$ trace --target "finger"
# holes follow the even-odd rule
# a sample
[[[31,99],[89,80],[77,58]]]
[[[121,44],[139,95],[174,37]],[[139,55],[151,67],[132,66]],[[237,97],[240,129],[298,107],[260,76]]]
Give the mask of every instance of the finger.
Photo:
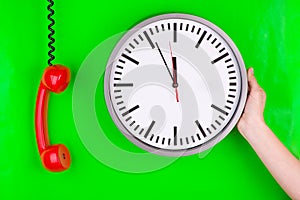
[[[250,68],[248,71],[248,79],[250,92],[251,90],[255,90],[259,88],[259,86],[256,79],[254,75],[254,71],[253,68]]]

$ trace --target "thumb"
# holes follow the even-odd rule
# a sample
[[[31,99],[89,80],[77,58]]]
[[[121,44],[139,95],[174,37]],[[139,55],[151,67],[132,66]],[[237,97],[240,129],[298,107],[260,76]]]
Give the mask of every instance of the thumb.
[[[254,69],[252,68],[251,67],[248,71],[248,81],[250,89],[250,90],[254,90],[259,88],[259,86],[256,79],[254,75]]]

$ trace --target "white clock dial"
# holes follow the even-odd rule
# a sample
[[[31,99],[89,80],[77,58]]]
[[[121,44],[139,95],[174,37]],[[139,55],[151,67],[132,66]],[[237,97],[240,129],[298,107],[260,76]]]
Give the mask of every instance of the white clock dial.
[[[241,57],[236,47],[227,35],[213,24],[198,17],[184,14],[168,14],[158,16],[147,20],[139,24],[127,33],[120,41],[112,53],[108,63],[105,78],[105,95],[110,114],[118,127],[127,138],[142,148],[161,155],[188,155],[202,151],[214,145],[228,134],[236,123],[244,107],[247,91],[247,84],[245,68]]]

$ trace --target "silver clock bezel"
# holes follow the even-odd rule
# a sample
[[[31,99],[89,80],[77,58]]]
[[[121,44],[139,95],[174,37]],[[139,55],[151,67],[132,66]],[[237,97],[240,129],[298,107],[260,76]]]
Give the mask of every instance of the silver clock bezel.
[[[247,75],[245,66],[241,55],[238,49],[234,43],[228,35],[222,30],[218,27],[212,23],[200,17],[188,14],[176,13],[172,13],[170,14],[164,14],[152,17],[147,19],[136,25],[132,28],[120,39],[118,43],[114,48],[107,63],[104,80],[104,92],[106,104],[109,112],[114,122],[118,128],[126,138],[139,147],[149,152],[164,156],[186,156],[202,152],[214,146],[227,136],[235,126],[241,116],[242,112],[243,112],[247,96],[248,89],[247,82]],[[207,142],[198,146],[189,149],[179,150],[171,150],[163,149],[151,146],[143,142],[130,133],[127,129],[121,122],[116,113],[113,107],[111,98],[110,89],[110,77],[112,68],[112,64],[118,54],[119,50],[126,41],[139,29],[147,25],[160,20],[164,20],[166,19],[182,19],[191,20],[202,24],[209,27],[223,38],[231,49],[235,56],[237,61],[240,72],[241,84],[240,95],[237,106],[234,113],[232,117],[223,129],[214,137]]]

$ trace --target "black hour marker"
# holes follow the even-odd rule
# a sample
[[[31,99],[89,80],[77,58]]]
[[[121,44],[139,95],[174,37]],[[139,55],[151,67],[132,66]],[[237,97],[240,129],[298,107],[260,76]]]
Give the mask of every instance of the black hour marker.
[[[180,30],[182,30],[183,24],[184,23],[180,23]]]
[[[229,89],[229,91],[235,92],[237,90],[235,89]]]
[[[236,86],[236,82],[230,82],[230,86]]]
[[[133,83],[114,83],[114,87],[133,87]]]
[[[133,107],[127,111],[122,114],[123,117],[130,113],[139,108],[139,105],[137,105]]]
[[[195,48],[198,48],[203,40],[207,32],[208,31],[204,31],[200,37],[196,45],[195,44]]]
[[[139,62],[127,55],[123,53],[121,56],[127,59],[137,65],[139,64]]]
[[[150,45],[152,48],[153,50],[155,47],[152,41],[146,31],[143,32]]]
[[[224,58],[230,54],[226,53],[222,55],[217,58],[210,63],[214,64]]]
[[[177,23],[174,23],[173,26],[173,42],[176,43],[177,41]]]
[[[170,30],[170,23],[168,23],[168,30]]]
[[[199,122],[197,119],[195,122],[200,131],[205,138],[206,136],[206,134]]]
[[[222,109],[218,107],[213,104],[212,103],[211,107],[220,112],[226,115],[227,117],[228,113]]]
[[[149,134],[155,123],[155,121],[153,120],[150,125],[145,134],[144,137],[147,138]]]
[[[178,127],[174,126],[174,144],[176,147],[177,143],[177,128]]]
[[[115,76],[114,80],[121,80],[121,78],[116,78]]]

